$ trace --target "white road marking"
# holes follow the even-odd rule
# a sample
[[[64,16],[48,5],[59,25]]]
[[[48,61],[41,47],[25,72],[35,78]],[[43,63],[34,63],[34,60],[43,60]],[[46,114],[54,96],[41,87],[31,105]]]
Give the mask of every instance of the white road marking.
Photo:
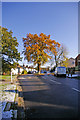
[[[78,89],[74,88],[71,88],[74,90],[78,92],[80,92]]]
[[[61,84],[61,83],[53,80],[49,80],[57,84]]]
[[[49,80],[55,83],[56,84],[61,84],[61,83],[53,80]],[[48,79],[46,77],[42,76],[44,79]]]

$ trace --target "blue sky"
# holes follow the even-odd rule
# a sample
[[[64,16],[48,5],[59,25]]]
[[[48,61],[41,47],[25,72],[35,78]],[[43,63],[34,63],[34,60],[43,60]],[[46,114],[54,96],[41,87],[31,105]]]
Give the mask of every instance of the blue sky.
[[[18,49],[20,53],[21,53],[23,49],[23,44],[22,39],[24,36],[25,38],[27,33],[31,33],[33,34],[37,33],[38,35],[42,32],[46,34],[47,35],[51,34],[51,38],[55,40],[61,44],[65,45],[68,51],[68,57],[72,57],[74,58],[77,56],[78,52],[78,3],[76,2],[39,2],[3,2],[2,5],[2,26],[8,28],[8,30],[12,30],[13,32],[13,36],[17,37],[18,42],[19,44]],[[22,64],[21,61],[20,64]],[[27,63],[26,61],[25,63]],[[24,63],[24,60],[23,61]]]

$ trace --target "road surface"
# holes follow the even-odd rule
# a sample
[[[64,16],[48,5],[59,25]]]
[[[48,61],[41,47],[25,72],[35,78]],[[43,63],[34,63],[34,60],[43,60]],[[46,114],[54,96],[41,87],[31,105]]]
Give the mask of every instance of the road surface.
[[[25,112],[26,118],[24,119],[39,118],[72,118],[78,118],[79,116],[79,107],[80,89],[80,81],[77,79],[72,78],[68,78],[56,77],[52,75],[48,75],[46,74],[38,77],[31,74],[32,75],[24,75],[19,77],[18,79],[23,90],[23,97],[25,105]]]

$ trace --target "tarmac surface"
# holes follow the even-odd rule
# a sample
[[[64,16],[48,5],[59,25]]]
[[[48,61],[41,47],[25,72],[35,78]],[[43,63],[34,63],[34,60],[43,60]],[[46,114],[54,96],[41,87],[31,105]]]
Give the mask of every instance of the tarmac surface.
[[[30,119],[30,120],[34,118],[38,119],[49,118],[68,118],[70,119],[75,118],[75,119],[80,117],[79,115],[80,111],[80,80],[73,78],[53,77],[55,76],[51,75],[47,75],[47,74],[40,76],[35,76],[32,74],[24,75],[19,77],[18,79],[22,88],[23,97],[25,106],[25,119]]]

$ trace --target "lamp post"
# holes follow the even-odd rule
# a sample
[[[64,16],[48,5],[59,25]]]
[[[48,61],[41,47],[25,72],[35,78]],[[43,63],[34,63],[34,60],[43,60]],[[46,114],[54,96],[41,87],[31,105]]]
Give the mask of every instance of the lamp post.
[[[11,72],[11,83],[13,83],[12,76],[12,69]]]

